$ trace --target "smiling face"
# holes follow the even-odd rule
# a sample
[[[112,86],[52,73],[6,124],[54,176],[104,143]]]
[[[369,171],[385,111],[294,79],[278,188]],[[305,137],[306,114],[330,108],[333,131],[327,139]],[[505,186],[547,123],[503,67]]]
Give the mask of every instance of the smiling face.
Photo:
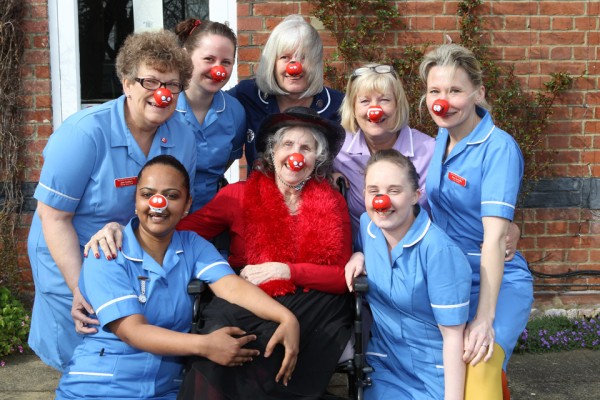
[[[154,90],[145,89],[139,82],[133,80],[123,79],[123,86],[124,92],[127,96],[125,105],[128,118],[128,124],[133,124],[130,129],[143,131],[150,130],[154,131],[157,127],[165,122],[173,114],[177,102],[178,94],[174,94],[171,103],[165,107],[159,107],[154,96]],[[158,80],[162,82],[172,82],[179,83],[179,73],[174,71],[168,72],[161,72],[143,65],[138,68],[137,77],[143,79],[149,78]]]
[[[235,48],[231,40],[221,35],[208,34],[201,37],[198,41],[197,47],[191,52],[191,57],[194,67],[192,78],[190,84],[190,89],[195,88],[207,93],[217,93],[228,82],[233,69],[235,56]],[[216,66],[222,66],[226,72],[226,78],[221,81],[214,80],[211,74],[211,68]]]
[[[393,162],[386,160],[381,160],[370,165],[367,170],[365,178],[365,207],[370,218],[384,233],[390,243],[390,238],[394,238],[396,242],[401,240],[412,224],[415,218],[413,211],[413,207],[418,201],[420,194],[418,190],[414,189],[409,178],[407,169]],[[388,210],[384,212],[375,210],[373,206],[373,199],[379,194],[384,194],[388,196],[391,201],[391,205]]]
[[[171,166],[163,164],[154,164],[145,168],[137,185],[136,196],[136,213],[140,221],[138,231],[139,236],[147,238],[171,238],[177,224],[189,209],[191,205],[191,198],[185,184],[185,179],[179,171]],[[155,194],[160,194],[166,198],[168,203],[166,209],[162,211],[152,210],[149,200]]]
[[[317,143],[310,128],[302,127],[291,127],[286,130],[279,143],[275,145],[273,153],[273,159],[275,174],[288,185],[295,186],[302,182],[311,176],[315,168],[317,153]],[[304,168],[297,170],[291,169],[288,160],[289,156],[295,153],[300,153],[304,158]],[[278,187],[281,183],[277,180]],[[286,189],[284,186],[279,189]]]
[[[275,64],[275,71],[274,71],[277,83],[280,88],[291,94],[301,94],[305,92],[309,86],[304,63],[304,59],[302,57],[298,57],[294,52],[286,52],[286,53],[279,55]],[[301,63],[303,67],[303,71],[297,75],[290,75],[287,71],[288,64],[293,61]]]
[[[427,78],[427,86],[426,103],[431,116],[436,124],[440,127],[447,128],[451,135],[460,138],[467,136],[475,127],[479,121],[476,111],[476,104],[484,98],[485,91],[483,86],[475,86],[464,69],[451,66],[435,66],[430,69]],[[437,99],[442,99],[447,101],[449,105],[449,110],[443,115],[438,115],[432,109],[433,104]]]
[[[394,118],[396,111],[396,100],[394,95],[390,90],[383,93],[373,91],[371,92],[359,92],[356,97],[354,107],[356,121],[368,140],[370,139],[380,141],[388,139],[395,141],[397,132],[393,132],[394,124]],[[374,106],[379,106],[383,111],[383,116],[377,121],[370,119],[368,114],[369,108]]]

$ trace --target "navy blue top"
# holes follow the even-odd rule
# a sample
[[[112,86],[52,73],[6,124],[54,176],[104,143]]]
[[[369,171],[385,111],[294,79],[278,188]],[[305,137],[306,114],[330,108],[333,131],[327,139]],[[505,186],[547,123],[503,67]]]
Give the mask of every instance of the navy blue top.
[[[281,113],[275,96],[262,93],[257,86],[255,79],[248,79],[240,82],[233,88],[226,92],[236,98],[244,107],[246,114],[247,131],[245,149],[245,155],[248,166],[252,166],[256,157],[256,152],[255,145],[259,127],[263,119],[270,114]],[[340,118],[339,111],[344,95],[343,93],[324,86],[322,91],[313,97],[313,101],[310,107],[319,113],[320,116],[333,122],[340,123]]]

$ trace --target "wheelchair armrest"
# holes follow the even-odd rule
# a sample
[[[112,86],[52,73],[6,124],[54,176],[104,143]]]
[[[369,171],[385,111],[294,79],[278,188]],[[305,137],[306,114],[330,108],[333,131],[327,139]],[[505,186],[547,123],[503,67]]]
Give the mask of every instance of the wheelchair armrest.
[[[193,279],[188,283],[187,290],[187,294],[196,296],[201,294],[206,290],[207,286],[206,284],[198,279]]]
[[[355,292],[360,293],[366,293],[368,290],[368,281],[366,276],[364,275],[360,275],[356,277],[355,276],[353,283],[353,287]]]

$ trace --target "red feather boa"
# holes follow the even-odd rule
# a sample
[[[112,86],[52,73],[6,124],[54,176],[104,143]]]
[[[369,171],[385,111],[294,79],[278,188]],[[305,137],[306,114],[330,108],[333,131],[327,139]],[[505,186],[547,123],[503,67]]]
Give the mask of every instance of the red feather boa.
[[[290,264],[297,263],[310,263],[328,265],[338,264],[343,252],[343,219],[339,210],[345,199],[325,181],[319,182],[312,180],[308,181],[302,190],[301,204],[297,214],[291,215],[282,194],[276,185],[273,176],[266,176],[260,172],[254,172],[246,183],[243,203],[244,217],[244,232],[247,264],[258,264],[271,261]],[[278,296],[294,292],[297,286],[290,280],[271,280],[258,286],[271,296]]]

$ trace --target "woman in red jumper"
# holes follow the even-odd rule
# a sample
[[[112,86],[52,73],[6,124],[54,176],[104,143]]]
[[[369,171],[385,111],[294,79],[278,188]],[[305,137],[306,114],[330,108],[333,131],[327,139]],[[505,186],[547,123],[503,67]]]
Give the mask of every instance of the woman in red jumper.
[[[349,215],[345,200],[330,184],[331,165],[344,140],[345,134],[342,128],[322,118],[313,110],[303,107],[293,107],[282,113],[269,116],[263,121],[258,138],[257,149],[260,154],[257,169],[247,181],[231,184],[220,190],[212,201],[180,222],[178,229],[194,231],[206,238],[212,238],[224,231],[229,231],[231,238],[229,263],[240,270],[240,276],[257,285],[294,313],[299,320],[301,330],[300,351],[296,368],[287,387],[273,380],[284,352],[274,354],[268,359],[258,357],[240,368],[226,369],[204,358],[195,362],[183,385],[180,397],[185,399],[202,398],[210,381],[210,393],[217,398],[256,399],[317,398],[323,393],[351,335],[351,316],[344,276],[344,267],[351,254],[351,232]],[[262,336],[268,339],[268,333],[275,325],[248,316],[245,310],[232,307],[216,297],[203,310],[204,329],[208,331],[232,324],[257,335],[259,343]]]

